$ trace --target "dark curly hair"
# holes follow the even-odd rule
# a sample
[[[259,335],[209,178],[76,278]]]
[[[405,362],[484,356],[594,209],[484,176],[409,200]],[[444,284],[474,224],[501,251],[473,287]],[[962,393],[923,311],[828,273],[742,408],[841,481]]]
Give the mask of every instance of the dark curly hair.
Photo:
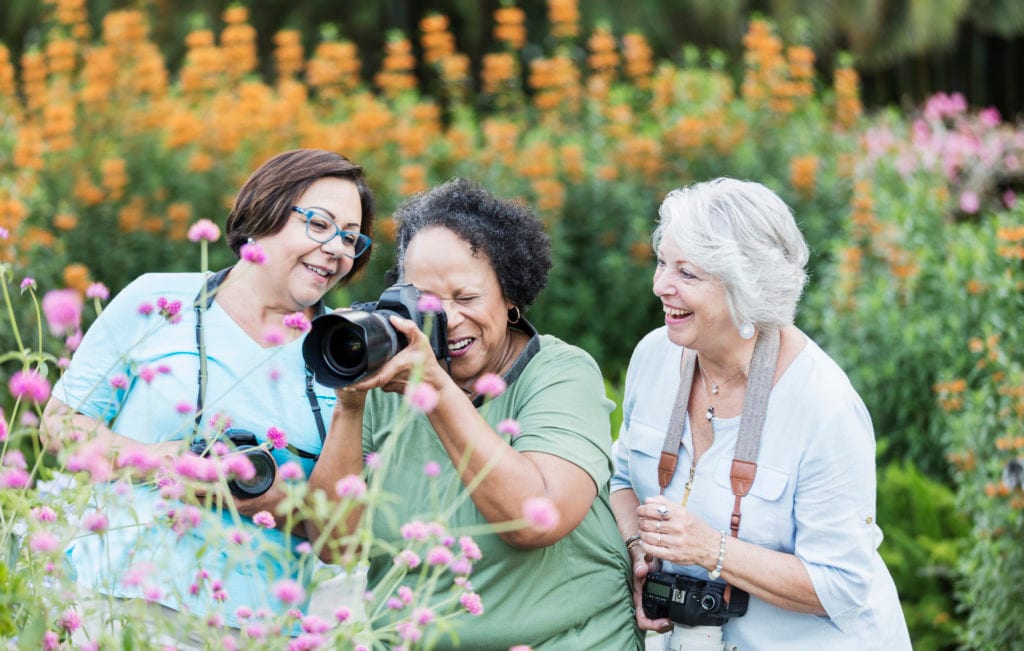
[[[388,273],[388,282],[395,282],[403,276],[405,255],[409,244],[416,234],[425,229],[440,227],[450,230],[470,245],[473,252],[484,251],[498,278],[504,297],[525,312],[545,286],[551,265],[550,241],[540,220],[526,205],[497,197],[466,178],[456,178],[407,200],[395,210],[394,217],[396,228],[396,264]]]

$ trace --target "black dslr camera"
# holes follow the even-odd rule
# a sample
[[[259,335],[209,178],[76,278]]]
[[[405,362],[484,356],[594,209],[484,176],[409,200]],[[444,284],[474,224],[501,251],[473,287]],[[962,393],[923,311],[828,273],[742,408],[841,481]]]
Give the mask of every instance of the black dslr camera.
[[[234,451],[243,453],[252,464],[255,470],[255,475],[251,479],[231,478],[227,483],[229,490],[235,497],[245,499],[259,496],[267,492],[274,482],[276,475],[276,464],[269,451],[260,446],[256,436],[248,430],[234,428],[226,430],[222,436],[215,440],[225,441]],[[191,452],[200,456],[207,456],[209,452],[209,445],[212,441],[196,438],[190,445]]]
[[[319,383],[334,388],[347,386],[373,373],[408,344],[405,337],[390,324],[389,317],[394,315],[412,320],[422,330],[424,326],[425,315],[418,309],[417,302],[421,294],[412,284],[396,284],[385,290],[377,302],[354,303],[350,311],[328,313],[315,318],[302,347],[303,357]],[[449,363],[446,316],[443,311],[435,315],[433,328],[429,334],[430,345],[437,359]]]
[[[745,615],[748,606],[749,594],[735,587],[731,589],[730,601],[727,605],[724,600],[724,584],[697,579],[688,576],[663,572],[653,572],[647,576],[643,587],[642,606],[647,617],[651,619],[668,618],[676,623],[691,626],[723,626],[730,618]]]

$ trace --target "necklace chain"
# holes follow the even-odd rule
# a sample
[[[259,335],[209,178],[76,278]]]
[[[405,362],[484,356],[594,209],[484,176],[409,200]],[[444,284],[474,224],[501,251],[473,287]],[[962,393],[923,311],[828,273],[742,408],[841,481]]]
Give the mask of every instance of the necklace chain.
[[[743,370],[742,368],[721,384],[715,383],[713,379],[707,374],[705,368],[700,362],[698,356],[697,364],[701,377],[702,384],[708,397],[708,402],[705,414],[705,418],[710,422],[713,420],[715,409],[711,402],[711,396],[719,394],[720,388],[726,385],[742,374]],[[711,385],[710,390],[708,384],[709,380]]]

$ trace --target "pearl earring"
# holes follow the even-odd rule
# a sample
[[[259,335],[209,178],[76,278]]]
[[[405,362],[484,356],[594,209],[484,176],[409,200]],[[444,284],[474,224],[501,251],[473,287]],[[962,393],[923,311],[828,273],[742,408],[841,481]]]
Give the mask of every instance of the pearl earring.
[[[252,238],[251,236],[247,238],[247,244],[249,245],[253,245],[255,244],[255,240],[253,236]]]
[[[746,321],[739,325],[739,332],[740,336],[744,339],[750,339],[754,336],[755,332],[755,327],[750,321]]]

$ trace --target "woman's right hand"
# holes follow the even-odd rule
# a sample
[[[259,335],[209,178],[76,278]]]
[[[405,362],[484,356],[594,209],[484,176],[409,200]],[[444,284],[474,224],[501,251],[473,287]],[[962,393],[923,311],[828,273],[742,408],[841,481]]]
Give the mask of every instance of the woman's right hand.
[[[660,633],[664,633],[672,629],[672,622],[668,618],[652,619],[648,618],[642,606],[643,585],[647,576],[651,573],[660,570],[660,562],[657,558],[649,560],[638,548],[636,553],[631,554],[633,565],[633,597],[637,623],[640,629],[646,631],[654,631]]]

